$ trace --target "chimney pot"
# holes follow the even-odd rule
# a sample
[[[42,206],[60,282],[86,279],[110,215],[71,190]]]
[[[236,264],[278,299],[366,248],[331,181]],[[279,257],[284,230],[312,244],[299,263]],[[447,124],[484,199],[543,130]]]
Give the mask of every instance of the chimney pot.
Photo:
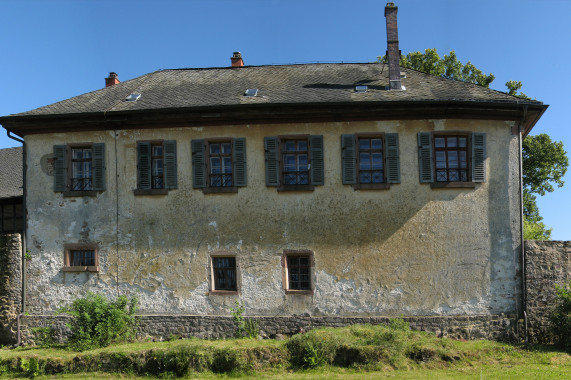
[[[233,56],[231,58],[231,66],[234,67],[240,67],[244,66],[244,62],[242,58],[242,56],[240,52],[233,52]]]
[[[105,78],[105,87],[107,87],[120,83],[118,76],[115,72],[110,72],[109,75],[109,77]]]

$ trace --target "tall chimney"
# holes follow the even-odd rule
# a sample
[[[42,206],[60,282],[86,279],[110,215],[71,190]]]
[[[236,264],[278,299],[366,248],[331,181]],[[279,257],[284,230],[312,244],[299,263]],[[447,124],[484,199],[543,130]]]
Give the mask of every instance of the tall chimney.
[[[243,60],[240,52],[233,52],[233,56],[231,58],[231,63],[232,67],[240,67],[244,66],[244,62]]]
[[[398,38],[397,13],[398,8],[393,2],[388,2],[385,8],[385,12],[387,33],[387,50],[389,69],[389,90],[402,90],[400,71],[400,54]]]
[[[105,87],[107,87],[120,83],[118,76],[115,72],[110,72],[109,75],[109,77],[105,78]]]

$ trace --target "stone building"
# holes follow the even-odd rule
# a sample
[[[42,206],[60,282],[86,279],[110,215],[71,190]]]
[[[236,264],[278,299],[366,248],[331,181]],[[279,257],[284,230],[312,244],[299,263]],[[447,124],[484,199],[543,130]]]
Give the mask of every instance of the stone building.
[[[121,83],[112,72],[104,88],[24,113],[0,117],[0,123],[10,132],[26,140],[26,245],[30,252],[25,307],[31,316],[47,314],[89,291],[138,295],[143,316],[227,316],[236,299],[244,302],[247,315],[281,318],[289,316],[355,318],[404,315],[434,317],[521,315],[522,311],[523,271],[520,152],[521,141],[548,107],[539,101],[522,99],[472,84],[449,80],[399,67],[396,6],[387,5],[388,63],[245,66],[240,53],[234,53],[230,68],[160,70]]]

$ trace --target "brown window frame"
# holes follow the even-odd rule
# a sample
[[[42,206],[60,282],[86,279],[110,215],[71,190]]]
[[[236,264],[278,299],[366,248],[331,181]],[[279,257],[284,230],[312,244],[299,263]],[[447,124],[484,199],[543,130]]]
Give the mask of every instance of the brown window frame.
[[[64,265],[61,271],[68,272],[99,272],[99,249],[97,243],[72,243],[68,244],[64,244]],[[72,266],[72,256],[75,251],[93,251],[94,257],[94,265],[90,265]]]
[[[313,295],[315,287],[314,270],[315,263],[314,260],[314,252],[310,250],[284,250],[281,258],[282,266],[282,279],[283,289],[286,294],[309,295]],[[290,267],[288,258],[295,258],[306,257],[308,258],[308,275],[309,287],[306,289],[295,289],[290,287]]]
[[[67,190],[62,193],[64,197],[91,196],[96,196],[99,192],[93,189],[93,163],[91,169],[91,189],[85,190],[73,190],[73,161],[74,163],[73,154],[73,149],[91,149],[91,162],[93,162],[93,142],[85,142],[83,143],[72,143],[66,144],[67,154],[67,171],[66,176],[67,180],[66,187]]]
[[[386,152],[385,145],[385,133],[356,133],[355,136],[356,172],[356,182],[353,186],[354,189],[366,190],[371,189],[388,189],[391,187],[387,182]],[[361,139],[367,139],[371,140],[377,138],[381,140],[382,165],[383,179],[383,183],[361,183],[360,172],[361,174],[360,161],[361,148],[359,143]],[[373,153],[377,150],[370,149],[369,151]],[[375,170],[371,169],[367,171],[373,172]]]
[[[215,252],[210,254],[209,261],[209,277],[210,295],[235,295],[239,294],[241,285],[241,274],[239,268],[239,258],[234,253],[228,252]],[[217,258],[233,258],[235,261],[235,268],[234,266],[236,281],[236,290],[226,289],[216,289],[216,275],[214,263]]]
[[[279,191],[314,190],[314,186],[311,182],[311,165],[310,142],[310,134],[299,134],[297,135],[282,135],[278,136],[279,149],[278,152],[279,156],[280,184],[277,190]],[[293,151],[296,152],[305,152],[307,159],[307,184],[285,184],[285,174],[286,174],[284,166],[285,162],[284,155],[289,154],[285,149],[286,141],[306,141],[306,151]],[[292,153],[296,155],[296,167],[298,164],[297,156],[301,153]],[[300,171],[290,172],[293,173],[300,173]]]
[[[204,193],[237,193],[239,188],[235,184],[234,162],[233,158],[234,148],[233,139],[228,137],[229,138],[217,138],[205,139],[205,155],[204,153],[206,175],[207,177],[206,182],[206,186],[202,189]],[[221,157],[226,156],[230,158],[231,162],[231,176],[232,186],[215,186],[211,185],[211,179],[212,175],[211,170],[211,161],[210,163],[211,156],[217,156]],[[227,155],[219,154],[211,155],[210,150],[211,144],[222,144],[225,143],[230,143],[230,151]]]
[[[445,132],[433,132],[431,136],[432,140],[432,145],[434,180],[431,184],[431,188],[458,188],[463,187],[470,188],[474,188],[476,184],[472,180],[471,176],[472,172],[471,168],[472,164],[471,149],[471,132],[455,131],[447,131]],[[466,167],[462,168],[458,167],[458,170],[466,170],[466,180],[444,181],[438,181],[438,170],[447,170],[448,179],[450,168],[443,169],[441,168],[437,168],[437,152],[447,152],[454,151],[458,152],[462,151],[466,151]],[[461,148],[459,146],[451,148],[447,147],[448,142],[447,137],[466,138],[466,147]],[[436,138],[445,138],[445,148],[436,148]],[[446,154],[446,163],[448,167],[448,154]],[[458,162],[460,162],[459,154],[458,156]]]

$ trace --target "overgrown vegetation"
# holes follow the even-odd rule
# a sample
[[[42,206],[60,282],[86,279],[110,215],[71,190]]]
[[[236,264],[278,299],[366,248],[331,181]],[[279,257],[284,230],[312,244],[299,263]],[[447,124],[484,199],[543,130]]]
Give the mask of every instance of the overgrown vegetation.
[[[559,346],[571,353],[571,282],[565,286],[560,286],[556,285],[557,304],[551,315],[552,333],[558,346]]]
[[[259,333],[259,324],[257,320],[244,318],[245,306],[237,300],[235,302],[235,307],[230,308],[230,311],[236,325],[236,338],[247,337],[252,339],[258,337]]]
[[[279,377],[298,373],[300,378],[310,376],[307,371],[318,374],[327,373],[322,378],[343,376],[351,371],[360,371],[361,376],[367,377],[364,371],[378,371],[398,373],[411,373],[408,378],[426,377],[426,368],[441,375],[449,369],[460,373],[483,367],[501,377],[503,369],[523,366],[519,373],[525,373],[525,366],[533,366],[535,373],[547,374],[554,373],[559,378],[571,377],[571,355],[544,347],[527,347],[481,340],[466,342],[437,337],[429,333],[412,331],[402,319],[394,319],[386,326],[356,325],[348,327],[315,329],[303,334],[298,334],[285,341],[248,339],[218,340],[213,341],[190,339],[161,342],[142,342],[119,345],[78,353],[63,349],[20,348],[11,350],[0,350],[0,375],[34,377],[40,375],[79,374],[84,372],[117,373],[142,376],[173,377],[199,377],[223,374],[258,376],[263,377],[274,375]]]
[[[135,338],[137,323],[135,315],[137,309],[138,301],[136,297],[130,298],[121,295],[114,300],[109,300],[102,295],[89,292],[86,297],[74,300],[71,304],[60,309],[58,313],[64,313],[71,316],[71,321],[67,324],[71,331],[71,335],[68,342],[70,348],[77,351],[81,351],[108,346],[113,343],[127,342]]]

